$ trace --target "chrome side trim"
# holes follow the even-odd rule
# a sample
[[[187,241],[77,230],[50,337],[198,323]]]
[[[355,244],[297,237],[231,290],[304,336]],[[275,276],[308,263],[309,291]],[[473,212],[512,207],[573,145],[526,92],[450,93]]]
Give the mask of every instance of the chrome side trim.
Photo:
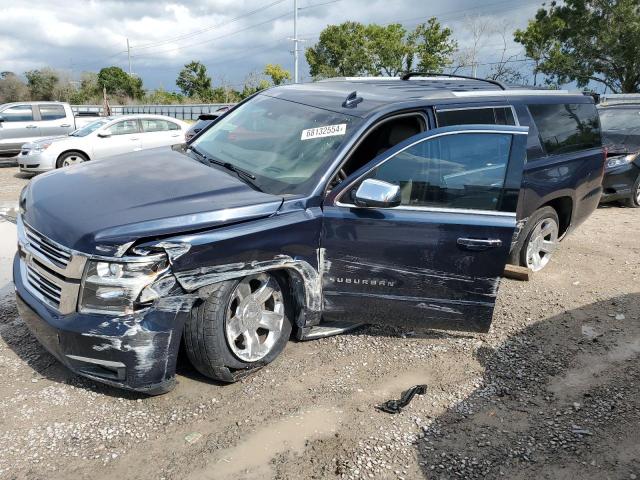
[[[499,217],[516,218],[516,212],[506,212],[486,210],[466,209],[445,208],[435,207],[411,206],[397,206],[399,207],[384,208],[384,210],[395,211],[412,211],[437,213],[460,214],[467,214],[491,216]],[[347,204],[339,202],[336,202],[336,206],[348,208],[367,208],[371,209],[375,207],[360,207],[353,204]]]
[[[532,96],[545,95],[567,95],[571,93],[567,90],[543,90],[521,89],[508,89],[506,90],[494,90],[478,91],[450,92],[457,97],[474,97],[499,96],[534,95]]]

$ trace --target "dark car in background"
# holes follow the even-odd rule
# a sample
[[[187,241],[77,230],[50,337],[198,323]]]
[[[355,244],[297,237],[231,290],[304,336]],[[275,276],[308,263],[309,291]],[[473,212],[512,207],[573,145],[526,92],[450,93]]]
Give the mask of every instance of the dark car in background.
[[[603,142],[607,150],[607,159],[603,184],[603,194],[601,202],[605,203],[617,201],[631,208],[640,208],[640,95],[635,102],[603,103],[598,106],[602,127]]]
[[[185,148],[162,148],[132,154],[115,169],[109,160],[87,163],[34,178],[20,195],[17,223],[19,249],[12,269],[20,314],[35,336],[63,363],[77,373],[115,386],[157,394],[173,388],[180,344],[193,365],[206,376],[231,383],[276,359],[293,333],[300,340],[332,335],[362,323],[488,332],[502,275],[507,261],[523,262],[536,270],[546,266],[561,237],[584,221],[599,204],[604,160],[597,112],[592,98],[560,91],[509,89],[493,81],[407,74],[401,78],[350,78],[271,88],[250,97],[200,132]]]
[[[186,140],[188,141],[194,138],[198,133],[204,129],[209,125],[223,113],[230,109],[230,107],[226,106],[217,110],[213,113],[209,114],[203,114],[199,116],[197,121],[190,127],[185,136]]]

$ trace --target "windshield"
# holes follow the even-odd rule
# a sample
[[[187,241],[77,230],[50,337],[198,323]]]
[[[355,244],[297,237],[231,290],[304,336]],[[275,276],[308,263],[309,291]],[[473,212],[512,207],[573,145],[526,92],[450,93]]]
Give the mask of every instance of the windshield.
[[[88,135],[102,126],[109,122],[107,120],[96,120],[75,131],[69,135],[79,137],[84,137]]]
[[[246,170],[255,176],[255,184],[260,190],[274,194],[292,194],[307,193],[322,174],[340,146],[361,120],[358,118],[263,95],[259,95],[229,113],[206,131],[192,144],[201,152],[215,160]]]
[[[614,131],[617,133],[622,133],[626,131],[631,132],[640,129],[640,107],[636,108],[621,108],[601,109],[599,113],[600,115],[602,130],[605,131]]]

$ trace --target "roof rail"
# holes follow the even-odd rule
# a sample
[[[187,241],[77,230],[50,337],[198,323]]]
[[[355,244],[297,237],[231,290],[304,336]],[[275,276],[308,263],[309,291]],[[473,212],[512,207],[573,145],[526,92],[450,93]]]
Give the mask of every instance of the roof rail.
[[[502,90],[506,90],[506,87],[501,82],[494,80],[462,75],[451,74],[432,72],[407,72],[401,75],[401,80],[408,80],[412,77],[417,76],[438,76],[450,78],[455,78],[472,80],[481,81],[492,84],[498,86]]]

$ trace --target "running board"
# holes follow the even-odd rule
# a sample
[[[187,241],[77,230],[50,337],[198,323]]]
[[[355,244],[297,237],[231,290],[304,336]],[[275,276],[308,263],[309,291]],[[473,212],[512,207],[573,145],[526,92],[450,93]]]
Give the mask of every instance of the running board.
[[[325,322],[319,325],[311,327],[304,327],[299,330],[299,340],[310,340],[332,336],[341,334],[355,329],[364,325],[359,323],[333,322]]]

